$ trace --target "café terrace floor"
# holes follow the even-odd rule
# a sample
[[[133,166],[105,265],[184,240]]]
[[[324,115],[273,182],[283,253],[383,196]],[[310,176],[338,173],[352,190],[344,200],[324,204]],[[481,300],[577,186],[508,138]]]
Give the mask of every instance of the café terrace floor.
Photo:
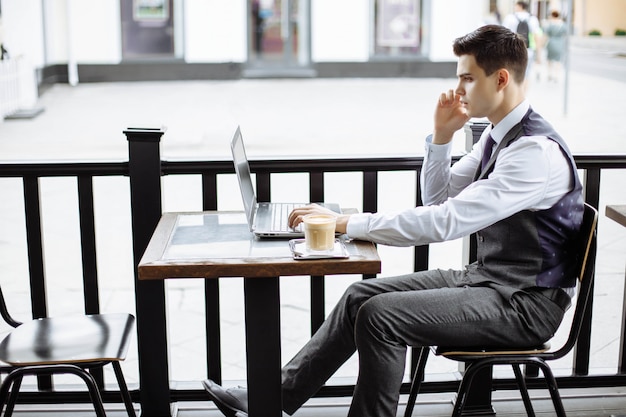
[[[626,390],[621,387],[613,389],[574,389],[560,390],[566,412],[569,417],[626,417]],[[21,417],[93,417],[94,413],[90,405],[47,405],[17,406],[14,416]],[[292,416],[296,417],[346,417],[350,398],[326,398],[324,399],[312,399]],[[451,393],[442,394],[425,394],[419,397],[412,416],[435,417],[447,417],[451,415],[455,395]],[[527,416],[517,391],[499,391],[494,393],[492,404],[498,417],[508,417]],[[187,403],[183,402],[172,405],[172,417],[223,417],[222,413],[210,402],[204,403],[199,402]],[[546,390],[531,391],[531,397],[536,415],[546,417],[555,415],[551,400]],[[123,417],[127,416],[123,406],[116,404],[105,404],[108,417]],[[407,396],[402,396],[397,416],[403,416]],[[140,410],[136,408],[139,417]]]

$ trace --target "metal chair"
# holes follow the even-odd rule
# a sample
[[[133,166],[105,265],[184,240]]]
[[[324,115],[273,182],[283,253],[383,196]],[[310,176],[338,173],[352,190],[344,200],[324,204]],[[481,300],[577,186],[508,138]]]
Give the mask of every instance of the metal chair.
[[[466,363],[465,371],[459,387],[452,417],[461,416],[464,408],[472,381],[476,374],[495,365],[512,365],[518,387],[528,416],[535,417],[534,412],[520,365],[533,365],[541,369],[547,384],[556,411],[556,415],[560,417],[566,417],[556,381],[547,361],[559,359],[568,354],[575,345],[580,332],[588,302],[593,286],[596,249],[597,210],[589,205],[585,204],[584,214],[578,250],[580,254],[578,261],[578,290],[575,310],[568,338],[560,348],[552,350],[549,343],[535,347],[512,347],[505,349],[478,349],[463,347],[432,347],[435,354],[449,359]],[[411,387],[404,416],[408,417],[412,415],[415,403],[420,387],[429,353],[429,347],[421,347],[419,351],[418,360]]]
[[[37,319],[25,323],[21,323],[12,318],[7,309],[3,293],[0,287],[0,313],[5,321],[14,328],[0,343],[0,361],[10,365],[3,367],[2,372],[9,372],[0,386],[0,413],[6,404],[5,416],[10,417],[14,409],[23,377],[29,375],[73,374],[81,378],[86,383],[97,417],[106,417],[100,392],[95,379],[87,370],[105,365],[112,364],[126,409],[129,417],[136,416],[130,395],[119,362],[125,359],[136,319],[131,314],[102,314],[67,316]]]

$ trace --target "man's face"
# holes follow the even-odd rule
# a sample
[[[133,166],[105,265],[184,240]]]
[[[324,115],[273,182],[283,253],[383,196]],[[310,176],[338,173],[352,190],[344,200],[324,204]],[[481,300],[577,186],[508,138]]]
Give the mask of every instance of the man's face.
[[[469,117],[489,117],[499,105],[501,98],[499,94],[498,83],[498,70],[487,77],[483,69],[478,66],[473,55],[461,55],[458,60],[457,69],[458,84],[455,91],[460,97]]]

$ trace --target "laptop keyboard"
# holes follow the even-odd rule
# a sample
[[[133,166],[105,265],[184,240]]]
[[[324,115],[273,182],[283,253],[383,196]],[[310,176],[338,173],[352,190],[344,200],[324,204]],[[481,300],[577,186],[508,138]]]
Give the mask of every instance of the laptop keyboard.
[[[272,222],[271,231],[276,232],[286,232],[294,230],[288,227],[288,217],[290,212],[294,209],[303,206],[304,204],[281,203],[273,205],[272,218]],[[296,231],[299,227],[295,229]]]

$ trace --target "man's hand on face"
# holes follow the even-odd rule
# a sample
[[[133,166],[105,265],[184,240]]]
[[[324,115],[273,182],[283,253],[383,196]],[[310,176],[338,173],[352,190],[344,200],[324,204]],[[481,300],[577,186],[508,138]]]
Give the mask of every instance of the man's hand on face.
[[[466,122],[470,119],[464,104],[461,100],[461,96],[457,94],[452,90],[449,90],[441,94],[436,107],[434,117],[434,122],[433,143],[438,144],[445,144],[450,142],[455,132],[463,127]]]

